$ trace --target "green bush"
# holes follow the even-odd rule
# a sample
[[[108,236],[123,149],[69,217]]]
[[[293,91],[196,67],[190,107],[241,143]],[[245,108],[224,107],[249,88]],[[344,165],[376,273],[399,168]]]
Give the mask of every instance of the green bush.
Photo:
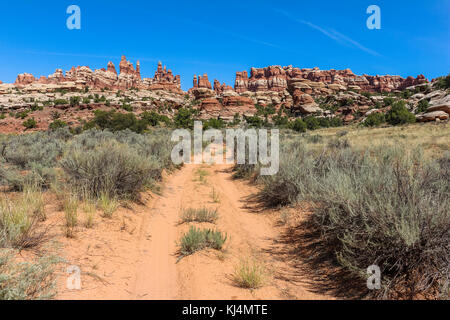
[[[167,116],[163,115],[161,115],[153,111],[149,112],[145,111],[140,116],[143,121],[147,124],[151,126],[157,126],[161,124],[159,123],[163,123],[167,126],[170,125],[170,120]]]
[[[85,124],[84,127],[85,130],[93,128],[104,129],[108,129],[114,132],[128,129],[137,133],[141,133],[147,129],[148,125],[146,120],[141,119],[137,119],[133,113],[120,113],[115,111],[111,111],[95,110],[93,119]]]
[[[19,112],[15,114],[15,118],[19,118],[24,119],[28,116],[29,112],[30,111],[21,111],[23,112]]]
[[[391,107],[391,109],[387,112],[386,117],[386,122],[392,125],[399,125],[403,124],[414,123],[416,119],[415,118],[414,114],[411,113],[406,107],[406,105],[404,101],[399,101],[394,103]]]
[[[383,100],[385,106],[389,106],[393,104],[396,100],[395,98],[389,97],[385,97]]]
[[[8,163],[12,165],[17,166],[22,169],[30,169],[33,164],[37,163],[47,167],[52,167],[56,166],[57,158],[62,155],[65,142],[71,135],[67,129],[60,129],[53,132],[39,132],[14,136],[10,136],[4,141],[0,145],[2,152],[0,159],[3,158]]]
[[[56,293],[56,277],[54,273],[54,268],[59,259],[53,256],[44,255],[32,263],[26,262],[19,262],[15,261],[15,251],[0,249],[0,300],[44,300],[53,298]]]
[[[319,120],[315,117],[311,116],[309,116],[305,118],[304,121],[306,125],[309,130],[315,130],[320,128],[320,124]]]
[[[317,255],[321,262],[326,257],[333,263],[339,263],[344,273],[358,280],[361,292],[369,294],[365,286],[367,266],[375,264],[381,268],[382,278],[382,290],[369,293],[380,298],[395,297],[399,294],[410,298],[416,295],[434,294],[440,289],[445,289],[449,279],[448,263],[450,256],[448,245],[450,238],[450,204],[449,161],[429,162],[418,149],[407,153],[404,149],[382,146],[362,152],[351,148],[332,148],[318,153],[296,140],[282,142],[280,153],[280,169],[276,175],[259,177],[264,186],[259,198],[268,206],[284,205],[303,201],[314,207],[314,213],[307,222],[311,235],[319,235],[314,246],[318,251],[305,250],[308,260]],[[303,245],[299,238],[299,247]],[[312,264],[316,269],[318,264]]]
[[[175,116],[173,120],[175,127],[180,128],[193,128],[194,123],[194,119],[193,118],[195,114],[195,110],[188,108],[180,108]]]
[[[37,123],[35,119],[34,118],[30,118],[28,119],[23,122],[23,126],[27,129],[31,129],[36,127],[37,125]]]
[[[49,129],[53,131],[58,129],[61,128],[67,127],[69,125],[66,122],[58,119],[56,119],[49,125]]]
[[[203,122],[203,129],[205,130],[213,128],[214,129],[220,129],[224,127],[225,127],[225,122],[221,119],[220,119],[211,118]]]
[[[446,75],[448,76],[438,78],[434,85],[436,88],[441,89],[449,89],[450,87],[450,75]]]
[[[374,126],[378,126],[386,122],[385,116],[383,113],[375,112],[368,115],[363,123],[364,126],[368,126],[372,127]]]
[[[343,122],[341,118],[335,117],[333,117],[329,119],[330,128],[331,127],[339,127],[343,125]]]
[[[245,116],[244,114],[244,118],[247,124],[251,127],[255,128],[259,128],[263,127],[264,123],[264,120],[260,118],[260,117],[256,115],[250,116]]]
[[[69,101],[68,101],[64,99],[55,99],[54,101],[54,105],[65,105],[69,104]]]
[[[302,119],[298,118],[291,123],[291,126],[292,130],[299,132],[306,132],[307,126],[305,122]]]
[[[70,99],[69,103],[71,107],[74,107],[79,105],[81,100],[81,98],[77,96],[72,96],[74,97],[70,97]]]
[[[421,113],[427,111],[427,110],[429,106],[429,102],[425,99],[421,100],[420,100],[417,107],[416,113]]]
[[[203,249],[210,248],[218,250],[221,250],[227,238],[222,232],[209,229],[201,229],[191,226],[188,232],[184,234],[181,239],[180,246],[180,252],[181,256],[189,255]]]
[[[68,176],[68,182],[79,194],[87,194],[97,198],[104,194],[114,197],[134,197],[147,186],[149,186],[155,181],[160,179],[161,175],[161,169],[157,162],[157,158],[146,158],[141,155],[134,149],[127,145],[116,142],[110,140],[92,148],[91,150],[78,146],[71,149],[60,162],[61,167]]]

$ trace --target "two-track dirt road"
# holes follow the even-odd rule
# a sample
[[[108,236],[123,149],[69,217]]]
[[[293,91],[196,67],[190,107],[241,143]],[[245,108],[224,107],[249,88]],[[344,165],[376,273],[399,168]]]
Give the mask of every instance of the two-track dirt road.
[[[292,256],[276,254],[283,251],[277,239],[286,230],[279,223],[279,212],[257,212],[247,198],[257,191],[256,187],[239,180],[232,180],[231,165],[187,164],[166,178],[161,195],[149,197],[143,206],[130,212],[121,212],[119,220],[129,217],[130,223],[124,228],[130,231],[132,224],[137,231],[126,233],[120,225],[112,222],[109,227],[99,227],[96,235],[94,230],[78,242],[79,249],[76,254],[68,254],[69,262],[81,265],[83,277],[83,286],[81,290],[68,290],[64,285],[65,274],[60,277],[58,298],[81,299],[288,299],[326,299],[330,297],[313,293],[305,278],[291,263]],[[228,234],[224,251],[206,250],[178,259],[178,241],[191,225],[219,230]],[[264,283],[262,287],[254,290],[240,288],[234,283],[232,275],[235,269],[243,261],[253,261],[264,268]],[[220,216],[216,223],[180,223],[180,215],[183,209],[188,207],[197,208],[206,207],[217,208]],[[102,256],[100,260],[95,260],[95,269],[92,256]],[[93,241],[99,242],[100,237],[102,245],[94,246]]]

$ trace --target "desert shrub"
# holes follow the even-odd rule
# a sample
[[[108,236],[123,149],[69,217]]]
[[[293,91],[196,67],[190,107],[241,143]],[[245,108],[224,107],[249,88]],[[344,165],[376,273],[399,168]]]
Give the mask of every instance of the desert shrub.
[[[265,270],[263,266],[259,262],[246,260],[241,262],[235,269],[233,276],[234,281],[239,287],[251,289],[255,289],[261,287],[263,283]]]
[[[193,109],[187,108],[180,108],[175,116],[173,120],[174,126],[178,128],[193,128],[195,111]]]
[[[49,129],[53,131],[58,129],[61,128],[68,126],[68,124],[66,122],[59,119],[55,119],[49,126]]]
[[[22,169],[30,169],[34,162],[46,167],[55,167],[58,158],[62,155],[64,147],[66,143],[65,140],[72,136],[68,131],[58,130],[55,132],[42,132],[12,136],[8,136],[7,139],[0,144],[0,148],[2,149],[2,157],[6,163],[17,166]]]
[[[167,126],[170,122],[170,120],[167,116],[161,115],[153,111],[149,112],[147,110],[140,115],[141,119],[145,121],[145,123],[151,126],[158,126],[161,122],[166,124]]]
[[[19,248],[19,249],[39,246],[45,240],[46,230],[37,230],[37,223],[43,211],[43,202],[34,198],[36,195],[28,194],[30,195],[23,195],[20,199],[12,201],[4,199],[0,200],[0,247],[5,248]]]
[[[81,193],[85,192],[94,197],[99,197],[103,194],[121,197],[134,196],[145,187],[160,177],[161,170],[157,162],[157,158],[146,158],[142,156],[134,149],[127,145],[112,141],[106,142],[87,150],[76,146],[70,150],[60,162],[61,167],[68,176],[68,183],[74,187],[77,192]]]
[[[9,187],[11,191],[20,191],[24,188],[25,180],[24,176],[22,176],[18,170],[12,167],[8,168],[4,166],[0,166],[0,185],[7,186]]]
[[[282,128],[287,128],[289,125],[289,117],[287,116],[282,116],[281,113],[279,113],[271,118],[275,127]],[[281,109],[280,110],[281,112]]]
[[[0,300],[31,300],[50,299],[54,297],[56,293],[56,278],[54,272],[54,266],[60,260],[53,256],[44,255],[35,261],[31,262],[18,262],[14,260],[15,252],[11,250],[0,249]]]
[[[82,102],[84,104],[89,104],[91,100],[89,97],[83,97]]]
[[[420,294],[434,294],[448,284],[449,276],[448,262],[450,258],[448,247],[450,236],[449,190],[448,167],[446,160],[438,163],[426,161],[419,149],[408,153],[404,149],[383,146],[362,152],[350,148],[323,150],[318,154],[295,141],[282,143],[279,173],[273,176],[263,176],[261,180],[265,186],[259,197],[268,207],[304,201],[316,205],[310,221],[321,234],[320,241],[328,251],[328,256],[361,283],[361,290],[365,291],[366,268],[374,263],[380,267],[382,275],[382,289],[374,293],[378,297],[393,297],[399,292],[410,297]]]
[[[210,248],[218,250],[221,250],[227,238],[222,232],[209,229],[201,229],[191,226],[188,232],[184,234],[181,239],[180,246],[180,254],[183,256],[192,254],[198,251],[203,249]]]
[[[137,133],[141,133],[147,129],[148,124],[142,119],[137,119],[135,115],[131,112],[126,114],[113,111],[95,110],[93,119],[85,124],[84,128],[87,129],[95,128],[102,129],[108,129],[114,132],[128,129]]]
[[[326,128],[330,127],[330,121],[329,119],[324,117],[322,117],[318,118],[318,119],[320,127]]]
[[[307,126],[305,122],[302,119],[298,118],[294,120],[291,125],[292,130],[299,132],[306,132]]]
[[[244,118],[248,126],[255,128],[260,128],[264,126],[264,120],[258,116],[257,115],[249,116],[245,116],[244,114]]]
[[[341,118],[335,117],[333,117],[329,119],[330,128],[331,127],[339,127],[343,125],[343,122]]]
[[[450,87],[450,75],[446,75],[448,76],[438,78],[434,84],[433,85],[438,89],[449,89]]]
[[[183,210],[181,217],[181,221],[184,222],[206,222],[215,223],[219,217],[217,209],[211,209],[204,207],[199,209],[191,208],[190,208]]]
[[[302,137],[309,143],[314,144],[321,143],[323,141],[323,137],[321,135],[317,134],[314,135],[306,134]]]
[[[391,106],[396,100],[395,98],[391,97],[385,97],[383,100],[384,105],[387,106]]]
[[[385,116],[383,113],[375,112],[367,116],[363,123],[364,126],[368,126],[372,127],[374,126],[378,126],[386,122]]]
[[[25,110],[27,111],[18,112],[14,115],[16,119],[17,118],[24,119],[28,116],[29,112],[29,110]]]
[[[304,121],[306,125],[308,130],[315,130],[320,128],[320,123],[318,119],[316,117],[312,116],[307,116],[309,117],[304,118]]]
[[[23,122],[23,126],[27,129],[31,129],[36,127],[37,125],[37,123],[35,119],[34,118],[30,118],[28,119]]]
[[[328,148],[337,149],[342,149],[349,148],[350,146],[350,142],[345,138],[339,138],[335,139],[331,139],[327,144]]]
[[[64,99],[55,99],[54,101],[54,105],[65,105],[69,104],[69,101],[68,101]]]
[[[220,129],[224,127],[225,126],[225,122],[221,119],[220,119],[211,118],[203,122],[203,129],[205,130],[213,128],[214,129]]]
[[[425,99],[423,99],[419,101],[417,108],[416,113],[420,113],[424,112],[428,109],[429,105],[429,102]]]
[[[74,96],[70,97],[70,99],[69,103],[71,107],[74,107],[79,105],[81,101],[81,98],[78,96]]]
[[[406,105],[404,101],[398,101],[391,106],[391,109],[387,112],[386,117],[386,122],[392,125],[399,125],[403,124],[414,123],[415,121],[415,117],[406,107]]]

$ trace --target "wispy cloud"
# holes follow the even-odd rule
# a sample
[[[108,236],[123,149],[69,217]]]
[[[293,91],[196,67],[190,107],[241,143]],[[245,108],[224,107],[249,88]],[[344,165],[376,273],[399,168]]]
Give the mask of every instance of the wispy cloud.
[[[274,9],[274,11],[285,16],[291,20],[295,22],[303,24],[320,32],[329,38],[343,45],[350,46],[359,49],[368,53],[374,56],[382,56],[379,53],[364,46],[358,42],[343,34],[333,29],[321,27],[310,22],[300,19],[294,17],[288,13],[282,10]]]
[[[246,41],[269,47],[281,49],[285,49],[278,45],[265,41],[250,37],[246,36],[242,34],[231,32],[202,22],[190,20],[188,19],[183,19],[185,22],[206,28],[210,29],[208,30],[213,30],[224,35],[230,36],[236,38]]]

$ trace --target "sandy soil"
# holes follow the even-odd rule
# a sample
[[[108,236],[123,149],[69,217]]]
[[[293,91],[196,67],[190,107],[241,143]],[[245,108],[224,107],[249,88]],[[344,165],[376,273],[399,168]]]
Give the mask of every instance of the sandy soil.
[[[112,220],[98,216],[94,228],[87,229],[80,225],[74,239],[68,239],[61,235],[57,239],[62,245],[60,252],[67,262],[62,267],[58,279],[58,299],[330,299],[331,297],[312,293],[313,288],[307,275],[301,275],[294,266],[295,257],[279,253],[291,251],[283,248],[279,237],[287,230],[286,225],[280,223],[280,211],[260,211],[248,198],[257,191],[255,186],[243,181],[233,180],[230,165],[189,164],[165,178],[161,195],[147,193],[143,195],[141,204],[130,203],[127,208],[120,208]],[[190,225],[212,228],[225,232],[228,237],[224,251],[206,250],[179,259],[177,242]],[[264,267],[264,285],[260,288],[251,290],[238,287],[233,280],[234,269],[244,260],[256,261]],[[206,223],[180,223],[180,215],[183,208],[199,208],[203,206],[217,208],[220,216],[216,224]],[[66,288],[67,275],[64,269],[69,265],[76,265],[81,268],[82,290],[70,290]],[[59,219],[52,218],[50,223],[63,225],[63,214],[59,213]],[[213,201],[212,189],[218,194],[218,199]],[[207,172],[201,180],[199,170]]]

